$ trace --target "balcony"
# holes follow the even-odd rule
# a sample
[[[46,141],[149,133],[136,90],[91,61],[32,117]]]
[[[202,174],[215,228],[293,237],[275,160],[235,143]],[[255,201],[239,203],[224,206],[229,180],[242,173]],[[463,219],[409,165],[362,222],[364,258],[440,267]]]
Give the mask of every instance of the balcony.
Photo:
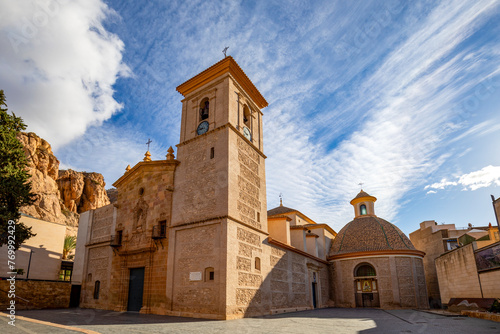
[[[153,227],[152,234],[152,238],[155,239],[162,239],[166,238],[166,226],[162,224],[161,224]]]
[[[118,233],[119,234],[113,235],[111,236],[110,245],[112,247],[118,247],[122,246],[122,234],[120,230]]]

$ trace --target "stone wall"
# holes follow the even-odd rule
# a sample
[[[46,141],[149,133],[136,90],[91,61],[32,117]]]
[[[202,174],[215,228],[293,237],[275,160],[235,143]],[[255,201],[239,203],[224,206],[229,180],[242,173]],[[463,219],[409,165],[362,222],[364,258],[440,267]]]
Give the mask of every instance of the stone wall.
[[[229,293],[227,297],[227,310],[228,318],[265,314],[269,314],[269,304],[268,295],[265,287],[264,280],[266,274],[269,270],[269,263],[263,250],[263,243],[265,235],[255,230],[250,229],[235,222],[230,222],[228,226],[228,274],[227,289]]]
[[[272,268],[270,273],[272,308],[271,312],[290,311],[313,308],[312,287],[313,282],[316,283],[316,307],[320,308],[329,306],[329,295],[328,266],[320,262],[287,249],[283,249],[274,245],[271,246],[270,263]]]
[[[356,267],[361,264],[366,263],[374,267],[376,272],[376,278],[380,303],[380,307],[388,309],[397,308],[418,308],[427,309],[428,305],[424,271],[422,259],[408,256],[395,256],[387,256],[358,258],[333,261],[334,265],[333,278],[335,289],[335,306],[340,307],[356,307],[354,277],[354,272]]]
[[[227,191],[228,183],[227,140],[228,132],[227,128],[195,138],[196,142],[178,147],[178,156],[181,161],[175,176],[175,192],[173,198],[173,206],[177,209],[173,211],[172,226],[190,222],[194,222],[227,215]],[[214,158],[211,158],[211,148],[214,148]]]
[[[415,247],[417,249],[425,252],[426,254],[423,260],[425,271],[425,275],[429,299],[432,307],[439,307],[441,299],[435,261],[436,258],[442,254],[445,250],[443,243],[443,233],[447,231],[439,230],[433,233],[433,227],[430,226],[426,228],[417,230],[409,235],[411,241]]]
[[[67,282],[27,281],[17,280],[15,284],[15,295],[29,301],[29,303],[16,298],[16,309],[36,309],[59,308],[65,308],[69,307],[71,284]],[[10,281],[4,280],[0,280],[0,306],[3,311],[10,302],[8,295],[5,291],[9,291],[10,287]]]
[[[473,244],[470,244],[446,253],[436,259],[436,265],[442,304],[448,304],[449,300],[454,297],[465,298],[482,298],[481,293],[474,255]]]
[[[481,286],[483,294],[483,298],[498,298],[500,295],[500,268],[484,272],[481,272],[479,275],[481,283]]]
[[[451,298],[497,298],[500,294],[500,287],[498,283],[500,280],[500,268],[482,271],[478,273],[474,251],[474,242],[465,246],[446,253],[436,259],[436,265],[443,304],[447,304]]]
[[[223,222],[215,221],[172,231],[172,237],[175,242],[172,246],[174,258],[167,270],[171,278],[172,290],[168,292],[172,297],[172,311],[185,316],[192,316],[215,317],[225,311],[224,289],[225,283],[225,261],[223,245]],[[210,280],[207,268],[213,268],[214,274],[214,280]]]
[[[113,254],[113,250],[110,246],[110,242],[114,223],[114,216],[115,208],[112,204],[89,212],[90,218],[84,221],[89,224],[86,244],[84,268],[81,279],[82,283],[81,302],[81,307],[103,309],[110,309],[114,302],[111,298],[110,290],[111,280],[111,266]],[[99,281],[99,294],[98,298],[94,298],[94,293],[97,281]]]

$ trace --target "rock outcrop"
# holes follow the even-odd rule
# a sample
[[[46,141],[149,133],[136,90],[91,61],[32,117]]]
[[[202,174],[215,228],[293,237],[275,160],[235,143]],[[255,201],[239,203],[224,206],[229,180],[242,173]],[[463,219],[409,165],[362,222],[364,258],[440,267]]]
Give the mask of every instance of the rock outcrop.
[[[106,190],[110,203],[113,204],[117,202],[118,196],[118,190],[115,188],[111,188]]]
[[[36,218],[54,222],[64,223],[68,228],[68,234],[75,234],[78,223],[79,213],[106,205],[110,203],[106,193],[103,175],[96,173],[76,172],[72,170],[65,170],[59,171],[59,161],[53,153],[50,144],[45,140],[39,137],[34,133],[26,133],[20,132],[17,137],[23,145],[28,162],[28,168],[31,176],[32,192],[37,195],[34,205],[23,207],[21,211]]]
[[[75,213],[81,213],[89,210],[94,209],[110,204],[110,202],[105,189],[105,184],[103,176],[98,173],[77,172],[70,169],[68,170],[60,170],[57,181],[62,201],[67,209]]]
[[[46,141],[33,133],[19,133],[17,137],[23,145],[28,162],[29,172],[31,176],[30,180],[32,187],[32,193],[36,194],[36,200],[34,204],[30,206],[23,207],[21,211],[34,217],[48,221],[59,222],[76,226],[78,218],[70,214],[63,214],[57,182],[59,167],[59,161],[52,152],[50,144]]]

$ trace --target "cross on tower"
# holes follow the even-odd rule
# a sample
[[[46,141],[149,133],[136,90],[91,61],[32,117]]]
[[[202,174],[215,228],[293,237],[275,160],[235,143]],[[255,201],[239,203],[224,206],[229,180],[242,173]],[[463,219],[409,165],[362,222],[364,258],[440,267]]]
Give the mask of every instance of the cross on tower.
[[[282,193],[279,194],[280,202],[280,206],[282,206],[282,201],[283,197]]]
[[[358,183],[359,186],[360,184],[361,189],[364,183],[362,182]]]
[[[229,47],[225,47],[222,52],[223,52],[225,57],[227,57],[226,53]]]
[[[150,145],[152,142],[148,137],[148,142],[146,143],[148,146],[148,150],[149,152]]]

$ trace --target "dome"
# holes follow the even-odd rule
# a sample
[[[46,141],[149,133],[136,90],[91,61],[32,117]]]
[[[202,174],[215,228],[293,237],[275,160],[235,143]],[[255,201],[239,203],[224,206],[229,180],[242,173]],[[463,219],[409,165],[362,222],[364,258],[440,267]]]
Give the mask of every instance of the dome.
[[[349,253],[370,251],[405,250],[415,250],[415,248],[407,236],[397,227],[384,219],[374,216],[359,216],[344,226],[337,235],[332,244],[329,255],[332,256]]]
[[[267,213],[268,217],[277,215],[281,215],[287,213],[297,211],[297,210],[280,205],[280,206],[273,209],[267,211]]]

